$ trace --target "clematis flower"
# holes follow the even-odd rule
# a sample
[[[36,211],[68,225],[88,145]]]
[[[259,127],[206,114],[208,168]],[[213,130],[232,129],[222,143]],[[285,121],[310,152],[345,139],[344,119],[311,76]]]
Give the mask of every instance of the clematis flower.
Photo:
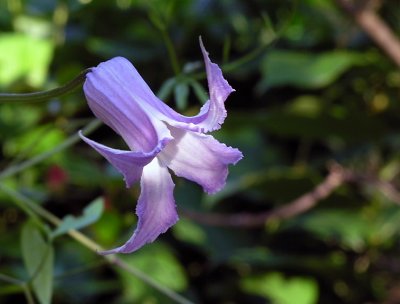
[[[202,186],[205,192],[212,194],[222,189],[226,182],[229,164],[236,164],[243,156],[239,150],[225,145],[205,133],[219,129],[227,115],[224,104],[230,93],[234,91],[224,78],[219,66],[211,62],[201,40],[200,45],[203,55],[206,69],[209,91],[209,99],[196,116],[186,117],[176,112],[156,97],[131,63],[125,58],[117,57],[100,64],[88,73],[84,86],[84,92],[89,106],[95,115],[123,138],[130,150],[120,150],[108,147],[87,138],[80,132],[81,138],[103,156],[119,171],[123,174],[127,187],[140,180],[141,190],[136,209],[138,224],[131,238],[123,245],[114,249],[101,252],[102,254],[121,253],[130,253],[151,242],[177,222],[178,218],[173,193],[174,185],[169,169],[179,176],[195,182]]]

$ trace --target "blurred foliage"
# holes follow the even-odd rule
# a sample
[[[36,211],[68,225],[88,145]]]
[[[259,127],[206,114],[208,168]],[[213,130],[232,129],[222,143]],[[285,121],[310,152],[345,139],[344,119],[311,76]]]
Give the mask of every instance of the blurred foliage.
[[[334,0],[253,0],[249,1],[171,0],[57,0],[0,0],[0,88],[2,92],[30,92],[54,88],[67,82],[82,70],[115,56],[124,56],[132,61],[153,90],[167,103],[187,115],[194,115],[207,98],[207,87],[198,40],[201,36],[212,60],[223,67],[225,76],[236,90],[227,101],[228,117],[222,129],[214,133],[218,139],[243,151],[245,158],[231,169],[226,187],[216,195],[208,196],[192,183],[176,177],[175,196],[182,220],[154,243],[123,259],[169,289],[178,292],[195,303],[328,303],[400,303],[397,289],[400,272],[400,210],[393,199],[371,183],[345,184],[307,213],[282,221],[272,220],[257,228],[211,227],[185,217],[184,209],[199,212],[206,218],[209,211],[225,214],[244,212],[257,214],[283,205],[311,190],[327,176],[326,164],[333,160],[363,175],[376,177],[399,188],[400,158],[400,71],[339,8]],[[7,194],[0,190],[0,303],[25,303],[30,296],[35,303],[171,303],[175,302],[132,275],[103,262],[103,258],[89,251],[64,234],[70,229],[79,229],[107,249],[119,245],[129,237],[136,222],[133,211],[140,191],[138,185],[126,190],[120,174],[84,143],[79,143],[7,178],[0,177],[0,183],[23,194],[64,220],[58,231],[19,208]],[[88,123],[93,116],[80,89],[72,94],[41,103],[23,104],[0,104],[1,171],[12,168],[58,146]],[[400,7],[396,1],[384,1],[378,12],[400,38]],[[107,127],[103,126],[90,136],[114,147],[121,146],[121,140]]]
[[[28,221],[22,228],[21,241],[22,253],[26,267],[30,278],[32,278],[32,288],[38,299],[40,304],[49,303],[51,300],[52,291],[53,285],[53,272],[54,254],[53,249],[42,236],[40,231],[33,222]]]

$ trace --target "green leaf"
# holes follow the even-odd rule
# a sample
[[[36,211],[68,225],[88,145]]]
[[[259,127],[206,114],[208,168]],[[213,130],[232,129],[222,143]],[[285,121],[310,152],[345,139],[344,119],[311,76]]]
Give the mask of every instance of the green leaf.
[[[296,277],[288,279],[284,278],[282,274],[278,273],[270,273],[259,277],[250,277],[243,279],[242,286],[246,291],[266,297],[272,300],[272,303],[279,304],[311,304],[317,302],[318,292],[318,288],[316,282],[311,279],[299,277]]]
[[[332,83],[342,74],[352,66],[361,62],[361,56],[354,53],[343,51],[336,51],[320,54],[313,54],[290,51],[279,50],[269,53],[264,59],[261,68],[263,79],[257,86],[257,90],[261,93],[265,92],[269,88],[288,85],[306,89],[316,89],[324,87]]]
[[[169,78],[163,83],[156,96],[162,100],[163,100],[167,99],[171,93],[176,83],[176,78]]]
[[[54,254],[53,247],[45,240],[38,227],[33,222],[29,221],[22,227],[22,233],[21,242],[23,258],[28,273],[32,280],[32,288],[37,298],[41,304],[46,304],[51,303],[52,292],[53,288],[53,270]]]
[[[31,86],[36,87],[42,86],[47,76],[47,72],[52,56],[54,46],[51,40],[39,39],[20,33],[15,33],[11,34],[0,34],[0,85],[6,86],[21,78],[25,78],[26,82]]]
[[[380,246],[394,238],[399,234],[400,220],[400,210],[397,208],[389,208],[386,210],[380,210],[375,215],[372,211],[366,212],[362,212],[338,210],[321,210],[312,212],[302,218],[301,222],[301,226],[316,235],[323,240],[332,243],[332,241],[339,243],[342,247],[351,249],[359,252],[372,245],[376,246]]]
[[[5,154],[10,156],[17,155],[21,153],[27,156],[34,156],[41,153],[45,152],[62,143],[65,138],[64,132],[59,129],[55,128],[51,125],[43,125],[25,131],[21,136],[16,137],[11,140],[7,141],[4,145],[4,150]]]
[[[181,219],[177,224],[173,226],[173,231],[175,236],[179,239],[183,241],[201,246],[206,244],[207,237],[205,232],[201,227],[201,226],[191,221],[185,219]]]
[[[359,251],[364,250],[370,237],[375,231],[375,221],[364,216],[359,212],[352,211],[332,210],[319,210],[305,216],[302,223],[303,227],[315,234],[325,241],[335,241],[339,243],[345,248],[349,248],[355,251]]]
[[[41,116],[41,112],[39,108],[24,104],[19,104],[17,108],[14,104],[2,104],[0,114],[0,139],[2,140],[9,139],[13,141],[20,135],[25,133],[29,129],[33,129],[33,126],[40,120]],[[2,149],[5,149],[4,145]]]
[[[196,96],[201,103],[204,104],[209,98],[206,92],[202,86],[199,82],[193,79],[193,80],[190,81],[190,84]]]
[[[103,212],[104,208],[104,202],[103,198],[98,198],[92,202],[89,206],[84,209],[82,216],[77,217],[70,215],[66,216],[60,226],[53,232],[51,236],[54,237],[61,235],[67,232],[72,229],[80,229],[89,225],[97,221],[101,216]]]
[[[175,86],[174,91],[174,93],[176,105],[179,110],[182,110],[186,108],[187,106],[189,92],[189,88],[187,83],[179,83]]]
[[[187,282],[185,272],[176,256],[171,251],[168,247],[158,242],[144,247],[140,250],[131,255],[126,256],[125,261],[146,274],[165,287],[175,291],[183,291],[187,286]],[[124,271],[120,271],[121,276],[124,289],[123,295],[126,303],[172,303],[171,300],[160,294],[155,294],[153,288],[149,286],[139,279]],[[159,301],[155,300],[155,297],[159,299]]]

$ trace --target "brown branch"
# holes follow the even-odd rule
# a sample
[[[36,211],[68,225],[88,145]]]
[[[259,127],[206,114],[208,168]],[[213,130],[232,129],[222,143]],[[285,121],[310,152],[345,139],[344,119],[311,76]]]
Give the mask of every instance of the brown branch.
[[[211,226],[238,227],[245,228],[253,228],[265,225],[267,221],[274,220],[278,220],[291,218],[306,212],[316,206],[319,202],[327,197],[340,186],[346,183],[354,183],[362,185],[368,184],[376,188],[391,201],[400,205],[400,193],[392,183],[382,180],[375,176],[368,174],[355,172],[344,168],[336,163],[332,163],[329,168],[329,173],[326,178],[311,191],[288,203],[271,211],[256,213],[241,213],[233,214],[211,213],[203,213],[194,211],[184,210],[182,212],[184,216],[199,223]]]
[[[291,202],[273,210],[256,214],[252,213],[226,214],[212,213],[200,213],[193,211],[186,210],[182,212],[184,216],[195,221],[206,225],[215,226],[248,227],[247,228],[257,227],[265,225],[266,221],[276,219],[285,219],[290,218],[305,212],[312,208],[321,200],[328,196],[348,179],[347,172],[340,165],[331,165],[329,175],[310,192],[303,195]]]
[[[400,41],[388,26],[383,19],[379,17],[374,10],[373,5],[369,5],[371,1],[363,1],[364,5],[357,5],[349,0],[336,0],[337,4],[353,17],[355,21],[386,54],[400,67]]]

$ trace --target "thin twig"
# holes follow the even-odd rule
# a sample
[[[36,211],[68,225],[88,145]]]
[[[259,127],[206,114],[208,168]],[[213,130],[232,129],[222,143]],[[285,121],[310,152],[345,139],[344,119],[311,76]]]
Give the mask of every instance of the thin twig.
[[[28,283],[27,285],[26,283],[24,284],[23,285],[23,291],[26,298],[28,304],[34,304],[37,302],[35,301],[30,288]]]
[[[400,67],[400,42],[399,40],[390,28],[380,16],[376,14],[373,7],[369,5],[369,1],[364,2],[363,5],[357,5],[352,2],[354,1],[346,0],[336,0],[337,3],[348,13],[354,18],[354,20],[377,45]]]
[[[21,285],[21,287],[24,283],[24,281],[20,280],[10,276],[3,274],[0,273],[0,280],[10,284]]]
[[[7,275],[1,274],[0,275],[0,280],[10,284],[17,285],[21,287],[23,291],[26,298],[28,304],[35,304],[35,302],[34,298],[32,294],[28,283],[19,279],[14,278]]]
[[[255,214],[251,213],[228,214],[208,213],[200,213],[186,210],[182,213],[188,218],[203,224],[215,226],[226,226],[252,228],[262,226],[266,223],[267,220],[278,219],[285,219],[290,218],[305,212],[311,209],[320,201],[328,196],[348,179],[347,173],[340,165],[331,165],[329,175],[310,192],[303,195],[289,203],[283,206],[270,211]]]
[[[371,185],[377,189],[390,200],[400,206],[400,193],[392,183],[380,179],[376,176],[364,173],[360,173],[347,169],[336,163],[331,163],[328,176],[318,185],[311,191],[288,203],[271,211],[256,213],[243,213],[233,214],[211,213],[204,213],[186,210],[182,212],[186,217],[199,223],[212,226],[240,227],[241,228],[253,228],[263,226],[267,221],[275,219],[287,219],[301,214],[313,208],[322,200],[327,197],[340,186],[346,183],[355,183],[361,185]]]

